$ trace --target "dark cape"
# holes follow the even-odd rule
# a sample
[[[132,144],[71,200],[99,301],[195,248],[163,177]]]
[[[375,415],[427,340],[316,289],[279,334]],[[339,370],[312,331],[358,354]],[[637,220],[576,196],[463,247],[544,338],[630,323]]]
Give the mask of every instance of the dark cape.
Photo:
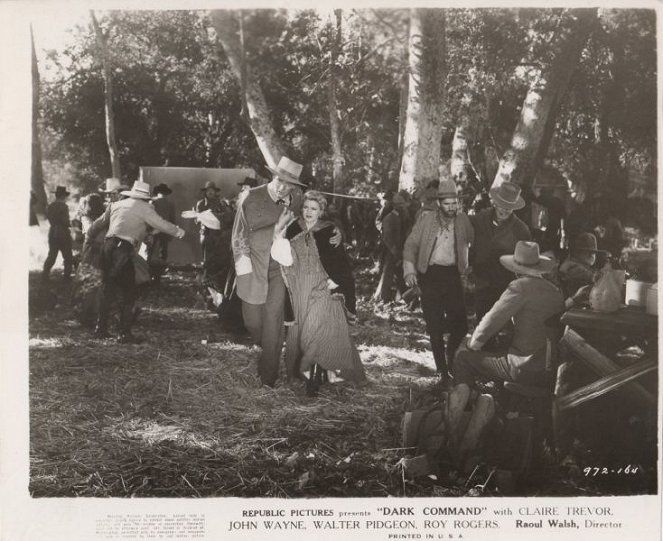
[[[345,308],[352,316],[356,316],[356,301],[355,284],[349,259],[342,242],[337,247],[330,244],[330,239],[335,233],[335,226],[332,222],[320,221],[312,228],[312,233],[320,258],[322,266],[329,277],[338,287],[329,291],[331,295],[342,295]],[[286,229],[285,238],[290,240],[304,231],[303,225],[298,219]],[[290,323],[294,318],[294,314],[289,296],[286,296],[285,321]]]

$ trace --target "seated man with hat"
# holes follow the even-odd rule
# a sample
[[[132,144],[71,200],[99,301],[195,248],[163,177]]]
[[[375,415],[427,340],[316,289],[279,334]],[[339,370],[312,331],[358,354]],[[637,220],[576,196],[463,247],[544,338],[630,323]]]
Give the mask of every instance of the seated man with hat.
[[[538,243],[527,241],[518,241],[513,255],[502,255],[499,260],[504,269],[517,275],[490,310],[482,319],[467,342],[467,347],[458,350],[453,367],[453,375],[456,383],[472,384],[477,376],[499,381],[512,381],[527,385],[543,385],[547,384],[546,361],[548,331],[546,321],[562,312],[566,308],[562,291],[546,275],[553,270],[554,261],[539,254]],[[514,324],[513,338],[506,353],[482,351],[484,344],[510,321]]]
[[[522,208],[525,204],[520,187],[510,182],[504,182],[500,185],[492,187],[489,191],[491,206],[470,217],[475,233],[475,239],[470,254],[470,261],[475,282],[475,304],[476,322],[480,321],[483,316],[493,305],[513,278],[513,274],[500,265],[499,259],[501,255],[513,254],[517,242],[523,240],[531,240],[531,234],[526,224],[514,215],[514,211]]]
[[[441,180],[436,193],[436,209],[422,213],[405,242],[403,253],[403,270],[405,282],[408,287],[420,286],[422,310],[437,370],[445,380],[449,377],[447,359],[453,359],[456,349],[467,333],[467,318],[461,277],[467,274],[469,245],[473,242],[474,232],[468,216],[458,210],[458,197],[454,180]],[[450,333],[446,354],[444,339],[445,331]]]
[[[559,278],[566,296],[574,295],[579,289],[585,286],[593,284],[597,272],[593,267],[596,262],[597,254],[601,251],[597,249],[597,239],[593,234],[585,232],[580,234],[571,242],[569,255],[565,261],[559,266]]]
[[[280,358],[284,340],[284,312],[286,288],[279,263],[271,257],[274,228],[281,215],[288,210],[299,216],[302,205],[302,189],[307,186],[300,181],[303,166],[283,156],[275,168],[268,167],[274,176],[269,183],[251,189],[238,205],[232,232],[232,247],[235,261],[237,292],[242,302],[242,312],[244,324],[255,342],[262,349],[258,362],[258,374],[263,385],[273,386],[278,376]],[[341,241],[338,233],[329,240],[335,246]]]
[[[136,180],[131,190],[120,193],[127,198],[110,204],[102,217],[95,221],[88,232],[88,239],[93,239],[102,228],[108,227],[101,255],[102,284],[99,302],[99,311],[95,333],[97,337],[108,337],[108,325],[111,305],[115,296],[119,297],[119,341],[124,343],[135,341],[131,332],[134,316],[134,305],[136,297],[134,254],[147,234],[148,227],[181,239],[185,233],[180,227],[161,218],[149,202],[152,198],[149,184]]]

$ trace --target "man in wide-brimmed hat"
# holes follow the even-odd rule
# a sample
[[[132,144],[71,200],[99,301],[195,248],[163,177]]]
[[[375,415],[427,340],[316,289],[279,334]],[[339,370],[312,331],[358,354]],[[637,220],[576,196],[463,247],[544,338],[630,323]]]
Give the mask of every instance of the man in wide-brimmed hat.
[[[504,182],[500,185],[492,187],[489,192],[492,207],[483,210],[470,217],[475,233],[475,239],[470,254],[470,261],[475,282],[475,310],[477,321],[491,308],[513,278],[513,274],[500,265],[499,256],[513,254],[517,241],[524,240],[531,240],[531,234],[527,225],[514,215],[514,211],[525,206],[520,187],[510,182]]]
[[[225,201],[220,198],[221,191],[213,181],[207,181],[202,189],[204,197],[196,203],[195,211],[199,213],[209,211],[219,220],[220,228],[216,229],[211,228],[199,221],[200,229],[200,238],[203,260],[203,272],[202,279],[205,286],[214,288],[219,291],[223,291],[227,275],[232,263],[232,256],[230,243],[234,212],[231,206]]]
[[[569,256],[559,267],[559,278],[562,284],[563,290],[566,296],[574,295],[581,287],[589,285],[593,283],[597,270],[593,268],[596,262],[597,254],[601,252],[598,248],[596,237],[592,234],[584,231],[571,241]]]
[[[546,372],[546,358],[548,330],[546,321],[565,310],[564,297],[559,287],[546,277],[554,268],[554,261],[539,254],[539,244],[529,241],[518,241],[513,254],[500,256],[500,264],[516,276],[490,310],[482,319],[467,342],[467,347],[459,349],[454,362],[453,373],[456,383],[472,384],[477,376],[502,381],[515,381],[527,385],[544,385],[548,383],[548,376]],[[481,351],[485,344],[509,321],[513,321],[513,338],[506,352]]]
[[[408,236],[403,249],[403,272],[406,285],[411,288],[418,285],[421,290],[421,305],[437,370],[444,379],[448,379],[449,366],[457,348],[467,332],[467,318],[461,278],[467,274],[469,247],[473,241],[474,231],[467,215],[458,210],[458,197],[454,180],[441,180],[435,196],[437,209],[424,211]],[[445,350],[444,333],[449,333],[449,341]]]
[[[301,213],[302,199],[302,188],[307,187],[300,179],[304,166],[284,156],[275,167],[268,167],[273,176],[271,182],[250,189],[245,197],[239,202],[232,232],[232,242],[237,278],[237,292],[242,302],[242,313],[245,325],[255,342],[262,349],[258,362],[258,374],[263,384],[273,386],[277,380],[284,335],[284,308],[286,289],[280,266],[270,255],[273,238],[274,227],[283,214],[293,218]],[[331,239],[336,246],[340,241],[340,233]]]
[[[93,239],[103,228],[107,228],[101,256],[102,283],[97,324],[95,330],[95,336],[103,338],[108,336],[108,326],[111,306],[116,297],[119,302],[119,342],[127,343],[136,341],[131,331],[134,317],[134,306],[136,298],[136,289],[134,257],[136,251],[145,238],[149,227],[161,232],[180,238],[184,237],[184,230],[160,217],[150,202],[152,198],[149,184],[136,180],[131,189],[120,192],[126,199],[111,203],[102,217],[93,223],[86,238]]]
[[[65,186],[57,186],[54,194],[56,199],[47,207],[47,216],[50,226],[48,239],[49,245],[49,251],[43,267],[42,279],[45,281],[49,279],[50,272],[57,258],[58,253],[62,254],[64,266],[64,277],[66,280],[70,279],[73,265],[72,246],[69,211],[66,201],[69,194]]]
[[[250,189],[238,206],[232,233],[232,247],[234,255],[238,295],[241,300],[244,323],[255,343],[262,348],[258,363],[258,374],[263,384],[273,386],[277,378],[284,334],[284,308],[286,289],[279,264],[270,256],[274,227],[285,210],[299,215],[301,207],[303,183],[299,180],[304,167],[284,156],[275,168],[267,167],[273,174],[272,180],[267,184]]]
[[[160,278],[164,271],[168,260],[168,246],[171,236],[167,234],[159,232],[155,232],[151,238],[151,242],[148,243],[147,258],[152,280],[156,284],[160,283]],[[160,183],[154,187],[152,204],[158,215],[168,222],[174,223],[176,219],[175,207],[171,199],[168,196],[173,192],[166,183]]]

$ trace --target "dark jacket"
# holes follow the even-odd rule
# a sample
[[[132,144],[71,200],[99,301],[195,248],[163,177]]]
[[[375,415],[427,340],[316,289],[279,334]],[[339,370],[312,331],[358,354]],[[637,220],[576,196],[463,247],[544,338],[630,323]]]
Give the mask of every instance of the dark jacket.
[[[483,210],[470,218],[474,231],[474,243],[470,250],[470,261],[478,286],[480,281],[489,284],[505,288],[513,278],[513,274],[506,270],[499,262],[500,256],[513,254],[518,240],[531,240],[531,234],[526,224],[513,214],[503,223],[499,225],[493,225],[493,207]]]
[[[313,231],[313,235],[323,268],[331,280],[339,286],[329,292],[333,294],[343,294],[345,308],[352,314],[356,316],[356,300],[355,285],[350,262],[342,243],[335,247],[328,242],[335,233],[335,227],[333,223],[327,222],[319,222]],[[301,223],[298,219],[286,229],[285,238],[290,240],[303,231]],[[293,321],[294,314],[289,296],[286,296],[285,321]]]

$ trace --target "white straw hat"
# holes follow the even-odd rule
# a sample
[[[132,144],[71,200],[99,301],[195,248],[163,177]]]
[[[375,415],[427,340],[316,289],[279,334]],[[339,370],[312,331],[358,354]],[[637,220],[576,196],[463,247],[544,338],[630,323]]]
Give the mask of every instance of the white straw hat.
[[[134,183],[131,190],[126,190],[121,192],[121,196],[122,195],[128,196],[133,198],[150,200],[152,197],[150,193],[150,186],[148,183],[137,180]]]

